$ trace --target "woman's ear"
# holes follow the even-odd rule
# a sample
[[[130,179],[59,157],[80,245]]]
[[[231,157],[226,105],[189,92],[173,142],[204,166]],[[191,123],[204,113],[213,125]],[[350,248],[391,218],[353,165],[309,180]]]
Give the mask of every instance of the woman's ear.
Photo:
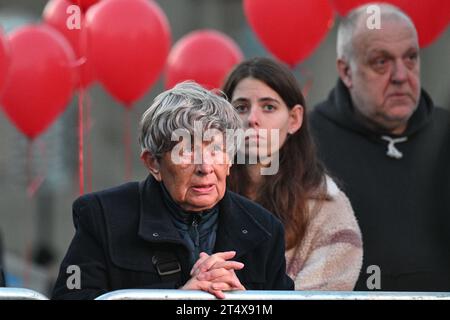
[[[143,161],[145,166],[156,180],[160,182],[162,181],[160,170],[160,165],[158,159],[152,155],[149,151],[146,150],[142,152],[141,157],[142,161]]]
[[[304,108],[301,104],[296,104],[289,112],[289,123],[288,132],[289,134],[293,134],[299,130],[303,124]]]

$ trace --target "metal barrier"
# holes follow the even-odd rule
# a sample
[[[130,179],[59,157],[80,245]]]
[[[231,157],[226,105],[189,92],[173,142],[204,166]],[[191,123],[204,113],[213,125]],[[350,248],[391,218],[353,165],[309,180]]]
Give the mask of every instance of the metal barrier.
[[[320,291],[237,291],[225,293],[225,299],[232,300],[450,300],[450,292],[374,292]],[[214,296],[206,292],[193,290],[176,290],[140,289],[116,290],[99,296],[96,300],[217,300]]]
[[[0,300],[49,300],[47,297],[40,293],[29,289],[21,288],[15,288],[1,287],[0,290]]]
[[[335,291],[261,291],[250,290],[246,291],[237,291],[225,293],[225,300],[331,300],[450,300],[450,292],[377,292]],[[217,300],[214,296],[208,293],[197,290],[143,289],[127,289],[114,291],[104,294],[96,298],[96,300]],[[0,300],[48,300],[48,298],[40,293],[29,289],[21,288],[0,288]]]

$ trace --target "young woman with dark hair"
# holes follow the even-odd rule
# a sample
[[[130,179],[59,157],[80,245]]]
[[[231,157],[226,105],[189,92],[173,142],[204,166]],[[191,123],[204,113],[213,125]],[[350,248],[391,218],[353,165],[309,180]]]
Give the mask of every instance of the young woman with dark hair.
[[[305,101],[295,77],[286,66],[267,58],[254,58],[240,63],[229,75],[223,87],[223,91],[243,120],[245,129],[252,129],[240,151],[245,163],[240,163],[235,159],[229,180],[229,189],[255,201],[273,213],[283,222],[286,232],[286,253],[288,274],[293,278],[297,290],[352,290],[358,278],[362,262],[362,245],[361,234],[351,206],[346,196],[327,175],[325,169],[316,156],[316,151],[306,120]],[[276,172],[266,175],[262,173],[268,167],[261,156],[265,151],[272,160],[276,157],[279,165]],[[277,131],[278,139],[271,135],[272,130]]]

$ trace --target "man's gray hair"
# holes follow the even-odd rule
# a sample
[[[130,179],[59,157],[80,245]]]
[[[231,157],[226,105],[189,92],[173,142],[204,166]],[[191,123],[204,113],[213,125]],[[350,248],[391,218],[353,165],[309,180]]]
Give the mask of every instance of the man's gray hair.
[[[383,20],[403,21],[411,25],[414,30],[416,30],[413,22],[409,16],[407,15],[397,7],[386,3],[368,3],[353,9],[347,16],[342,18],[339,25],[337,35],[337,58],[350,63],[354,62],[354,44],[353,42],[354,36],[358,29],[367,25],[362,23],[362,19],[366,20],[370,15],[367,11],[368,6],[377,5],[380,9],[380,13]]]
[[[235,130],[242,128],[242,123],[238,114],[230,103],[223,97],[219,91],[215,92],[207,90],[196,83],[191,81],[187,81],[178,84],[171,89],[163,92],[154,99],[153,103],[144,113],[141,119],[140,124],[139,142],[141,147],[141,152],[149,151],[153,156],[158,157],[162,156],[165,152],[171,151],[178,141],[172,141],[172,134],[175,130],[179,129],[188,130],[192,138],[195,133],[194,126],[194,122],[201,123],[203,132],[209,129],[216,129],[224,133],[229,129]]]

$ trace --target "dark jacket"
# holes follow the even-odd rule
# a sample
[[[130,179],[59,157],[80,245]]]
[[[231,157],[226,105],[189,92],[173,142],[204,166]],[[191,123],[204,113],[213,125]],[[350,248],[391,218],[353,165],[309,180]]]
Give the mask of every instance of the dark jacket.
[[[389,143],[381,137],[386,133],[370,131],[355,118],[349,92],[340,80],[327,100],[316,107],[309,118],[314,137],[319,149],[319,155],[333,176],[337,178],[351,202],[362,232],[363,242],[364,264],[355,290],[367,290],[367,281],[372,274],[367,272],[368,265],[379,265],[381,272],[381,291],[450,291],[450,115],[448,111],[434,106],[432,101],[426,92],[422,90],[419,106],[409,121],[406,131],[402,136],[390,136],[396,138],[406,137],[407,141],[395,143],[395,148],[402,153],[402,158],[388,157]]]
[[[53,293],[53,299],[89,299],[114,290],[130,288],[178,288],[190,279],[188,250],[170,218],[162,197],[162,190],[158,182],[150,176],[142,183],[133,182],[108,190],[82,196],[73,203],[73,216],[76,233],[61,266],[60,272]],[[291,290],[294,286],[290,278],[286,275],[285,262],[284,231],[281,223],[270,213],[260,206],[234,193],[227,191],[224,197],[219,203],[219,222],[215,247],[215,252],[234,250],[237,254],[233,260],[244,262],[245,268],[235,273],[247,290]],[[174,252],[182,268],[180,281],[168,280],[160,277],[152,261],[156,252]],[[66,272],[69,265],[78,265],[81,271],[81,289],[68,289],[66,283],[71,274]]]

